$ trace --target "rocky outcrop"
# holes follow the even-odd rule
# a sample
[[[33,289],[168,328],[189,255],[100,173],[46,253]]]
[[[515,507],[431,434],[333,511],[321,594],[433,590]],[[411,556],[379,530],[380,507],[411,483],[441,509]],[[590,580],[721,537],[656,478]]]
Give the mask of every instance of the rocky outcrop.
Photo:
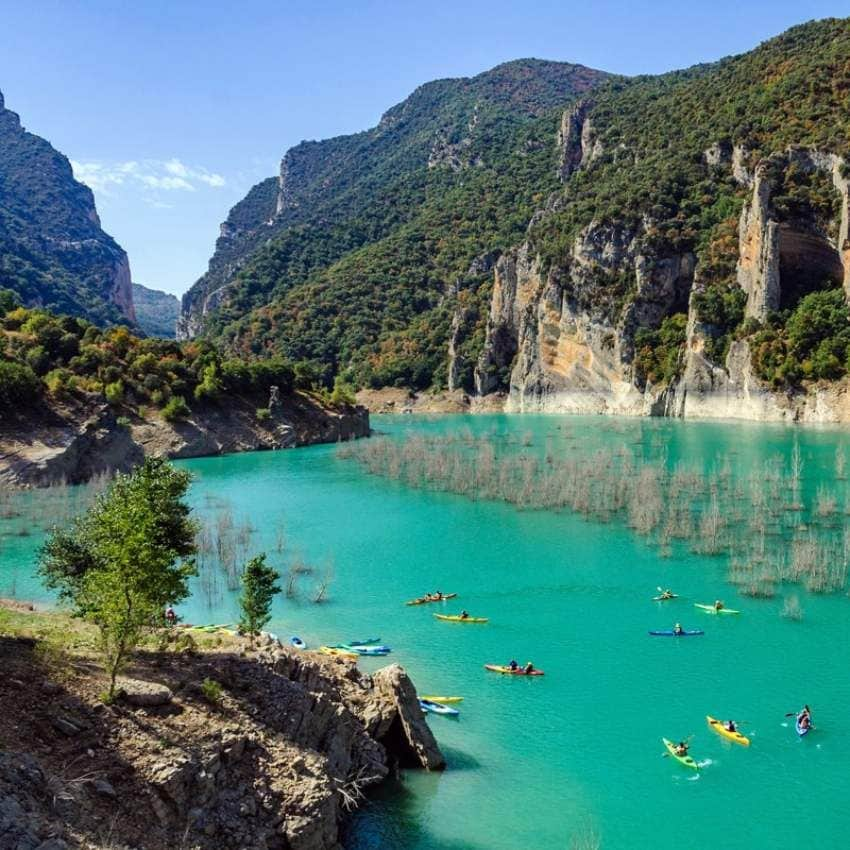
[[[0,484],[8,486],[47,486],[57,482],[78,483],[99,475],[133,468],[145,455],[175,459],[249,451],[288,448],[317,443],[342,441],[367,436],[370,432],[368,411],[362,407],[324,408],[309,396],[294,394],[280,401],[269,419],[257,419],[257,408],[266,404],[267,399],[230,398],[226,405],[197,405],[188,419],[169,423],[157,415],[130,413],[120,423],[114,410],[102,403],[79,404],[54,410],[43,410],[36,416],[0,423]]]
[[[746,315],[761,321],[781,306],[783,274],[795,278],[807,277],[817,284],[820,277],[842,283],[850,298],[850,243],[848,239],[848,181],[844,174],[844,160],[836,155],[805,148],[789,148],[786,152],[772,156],[757,165],[752,182],[752,196],[742,211],[739,228],[739,259],[737,269],[737,281],[747,295]],[[776,190],[777,178],[792,167],[805,173],[820,172],[828,176],[839,197],[840,209],[837,234],[834,240],[812,223],[796,221],[780,221],[771,204],[772,195]]]
[[[419,707],[416,691],[405,672],[396,664],[369,677],[351,664],[282,649],[274,641],[256,651],[239,639],[215,653],[143,655],[135,660],[133,693],[168,693],[168,703],[145,700],[104,706],[98,696],[104,683],[91,664],[79,665],[74,677],[52,682],[49,670],[34,661],[32,643],[0,638],[0,670],[7,684],[0,694],[0,733],[16,750],[0,753],[0,846],[25,850],[58,850],[62,848],[107,846],[127,846],[161,850],[174,847],[174,835],[197,850],[339,850],[339,825],[364,798],[364,790],[382,781],[398,763],[437,771],[446,765]],[[219,695],[210,701],[202,684],[216,681]],[[57,719],[74,729],[69,735]]]
[[[702,286],[694,253],[662,254],[654,246],[652,221],[646,218],[638,226],[592,223],[577,234],[566,262],[544,270],[530,241],[502,256],[496,266],[485,341],[474,376],[479,397],[506,390],[505,410],[748,419],[772,421],[850,422],[847,381],[778,393],[755,376],[747,340],[732,341],[724,364],[711,363],[704,346],[712,329],[700,325],[693,296]],[[736,281],[747,296],[746,316],[761,322],[785,305],[784,292],[817,287],[825,278],[848,287],[850,279],[850,243],[848,239],[848,182],[842,158],[808,148],[790,148],[750,167],[751,154],[742,146],[719,142],[705,149],[703,159],[709,170],[728,170],[748,194],[739,219]],[[672,313],[688,313],[687,340],[678,376],[665,386],[653,386],[634,370],[635,336],[640,329],[655,329]],[[788,173],[826,176],[837,194],[837,219],[827,228],[823,222],[779,215],[772,202]],[[562,149],[561,171],[566,175],[583,166],[589,148],[582,140],[588,116],[582,104],[564,116],[559,139]],[[546,217],[549,207],[535,218]]]
[[[568,266],[543,272],[528,242],[499,261],[496,271],[485,345],[476,372],[476,385],[480,395],[496,390],[509,369],[507,410],[523,411],[602,412],[642,415],[647,412],[643,389],[636,386],[633,372],[634,334],[639,327],[657,327],[665,316],[687,302],[696,261],[690,253],[651,258],[643,249],[644,229],[593,224],[576,236]],[[624,310],[620,303],[631,289],[633,294]]]
[[[595,135],[591,119],[589,115],[594,105],[592,100],[585,99],[580,101],[571,109],[563,113],[557,137],[557,143],[560,154],[558,173],[560,180],[566,183],[575,171],[586,166],[601,155],[603,150],[601,141]]]

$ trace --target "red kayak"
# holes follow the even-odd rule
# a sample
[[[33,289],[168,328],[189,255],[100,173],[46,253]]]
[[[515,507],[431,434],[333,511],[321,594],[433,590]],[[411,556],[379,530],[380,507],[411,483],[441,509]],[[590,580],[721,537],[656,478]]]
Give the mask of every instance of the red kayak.
[[[530,672],[526,672],[521,666],[513,670],[510,666],[503,665],[485,664],[485,669],[505,675],[526,676],[541,676],[545,675],[544,671],[535,669]]]

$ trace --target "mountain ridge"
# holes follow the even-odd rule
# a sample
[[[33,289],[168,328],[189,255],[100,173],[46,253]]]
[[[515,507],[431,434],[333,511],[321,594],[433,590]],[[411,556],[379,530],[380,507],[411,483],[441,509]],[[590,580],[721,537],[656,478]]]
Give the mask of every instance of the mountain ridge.
[[[23,303],[93,320],[99,323],[135,323],[127,253],[102,229],[91,190],[74,179],[70,161],[46,140],[24,128],[17,113],[6,108],[5,99],[0,92],[0,287],[14,291]]]

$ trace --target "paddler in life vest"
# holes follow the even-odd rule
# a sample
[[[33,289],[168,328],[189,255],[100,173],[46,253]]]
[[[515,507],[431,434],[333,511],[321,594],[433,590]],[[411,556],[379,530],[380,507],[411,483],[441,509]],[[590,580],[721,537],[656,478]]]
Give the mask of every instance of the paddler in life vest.
[[[673,631],[675,635],[682,635],[684,632],[683,628],[680,623],[677,622],[674,626]]]
[[[465,609],[463,610],[462,610],[459,616],[462,620],[470,618],[468,613]]]
[[[518,662],[514,659],[512,659],[508,665],[509,669],[513,672],[517,671],[519,668]]]
[[[689,746],[687,742],[681,740],[674,748],[675,753],[677,756],[684,757],[688,755]]]

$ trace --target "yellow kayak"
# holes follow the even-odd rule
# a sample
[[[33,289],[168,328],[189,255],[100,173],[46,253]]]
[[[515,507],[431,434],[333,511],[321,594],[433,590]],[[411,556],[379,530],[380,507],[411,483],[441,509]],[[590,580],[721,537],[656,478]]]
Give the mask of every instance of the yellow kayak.
[[[325,646],[321,646],[318,651],[322,654],[333,656],[356,659],[358,658],[360,654],[338,648]]]
[[[722,721],[707,715],[706,718],[709,726],[720,735],[730,740],[743,746],[749,746],[750,742],[748,738],[739,732],[730,732],[725,726]]]
[[[426,696],[421,696],[420,699],[441,704],[450,704],[462,702],[465,698],[461,696],[440,696],[428,695]]]
[[[438,619],[446,621],[472,623],[487,623],[489,618],[469,617],[462,617],[459,615],[451,615],[435,614],[434,616]]]

